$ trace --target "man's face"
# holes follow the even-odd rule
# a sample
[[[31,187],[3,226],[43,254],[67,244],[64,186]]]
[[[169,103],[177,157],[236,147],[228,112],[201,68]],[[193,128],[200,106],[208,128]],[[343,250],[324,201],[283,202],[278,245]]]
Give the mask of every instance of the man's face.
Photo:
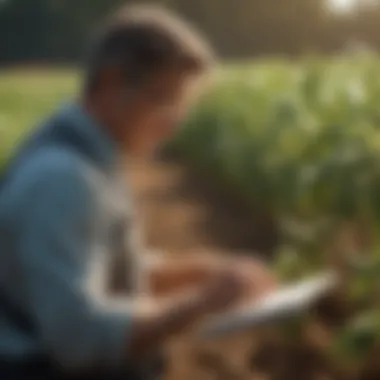
[[[123,126],[125,147],[131,154],[150,154],[164,141],[171,137],[177,130],[186,117],[190,108],[198,95],[200,78],[189,75],[183,75],[171,72],[153,76],[152,79],[138,89],[130,93],[125,101],[125,106],[123,110]]]

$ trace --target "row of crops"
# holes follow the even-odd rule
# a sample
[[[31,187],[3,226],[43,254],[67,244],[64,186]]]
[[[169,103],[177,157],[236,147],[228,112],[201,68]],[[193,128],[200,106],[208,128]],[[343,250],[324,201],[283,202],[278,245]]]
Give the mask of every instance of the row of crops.
[[[267,65],[226,71],[218,82],[202,101],[174,143],[192,159],[206,165],[238,188],[250,201],[267,205],[283,215],[295,215],[299,217],[316,218],[327,215],[376,217],[380,215],[380,200],[378,196],[380,188],[379,154],[380,148],[380,73],[379,62],[373,60],[362,62],[339,62],[329,65],[316,61],[302,66],[278,65]]]
[[[344,287],[324,307],[324,314],[329,314],[333,308],[339,316],[333,328],[331,321],[321,317],[318,323],[329,337],[321,350],[328,353],[347,369],[359,371],[373,365],[368,362],[377,348],[380,336],[380,265],[380,250],[377,227],[380,221],[380,61],[375,57],[362,57],[353,59],[338,59],[328,62],[316,59],[296,63],[282,62],[261,63],[251,66],[231,67],[221,72],[214,85],[200,102],[185,126],[170,145],[193,165],[226,184],[254,210],[264,210],[276,219],[283,232],[283,241],[276,255],[275,264],[280,276],[290,279],[332,265],[345,277]],[[303,320],[301,324],[303,330],[313,322]],[[292,327],[292,340],[295,333]]]

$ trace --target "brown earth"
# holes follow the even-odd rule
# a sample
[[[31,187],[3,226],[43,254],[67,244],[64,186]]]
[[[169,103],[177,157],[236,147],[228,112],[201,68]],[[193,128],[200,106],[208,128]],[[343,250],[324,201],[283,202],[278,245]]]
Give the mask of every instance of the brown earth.
[[[145,227],[145,231],[148,244],[177,254],[181,254],[198,249],[204,249],[240,252],[259,252],[265,256],[270,255],[274,248],[278,239],[272,220],[255,219],[244,203],[231,196],[223,186],[219,188],[208,178],[185,167],[185,165],[166,158],[159,157],[148,162],[135,162],[129,166],[129,174],[136,199],[138,202]]]
[[[147,243],[155,248],[164,249],[173,254],[186,254],[193,251],[202,250],[217,252],[237,253],[257,252],[265,257],[271,254],[278,238],[271,221],[255,220],[248,209],[221,188],[214,187],[208,178],[193,172],[178,163],[160,158],[150,162],[136,162],[130,165],[129,172],[133,190],[144,223]],[[314,343],[310,346],[307,338],[304,342],[293,347],[271,339],[260,340],[259,332],[248,332],[222,341],[205,344],[196,343],[184,338],[171,344],[171,359],[168,369],[167,380],[192,380],[196,378],[200,380],[236,380],[337,379],[328,371],[325,358],[315,348],[315,341],[321,341],[321,332],[317,324],[312,332]]]
[[[163,249],[173,254],[185,254],[200,250],[216,252],[240,252],[271,251],[272,243],[267,235],[264,241],[258,233],[252,216],[244,206],[221,191],[212,187],[207,179],[188,170],[183,165],[160,158],[149,162],[135,162],[128,168],[134,194],[140,209],[148,245],[159,249]],[[227,342],[221,342],[205,345],[195,344],[185,339],[173,343],[171,349],[174,354],[170,363],[167,378],[175,380],[179,379],[183,380],[197,377],[203,380],[214,378],[239,379],[252,378],[248,360],[255,342],[254,337],[231,337]]]
[[[128,169],[134,195],[144,224],[147,244],[152,247],[164,250],[171,254],[182,255],[201,250],[216,253],[238,254],[243,253],[259,254],[263,258],[270,258],[279,238],[274,222],[268,216],[255,214],[222,186],[218,187],[212,179],[191,170],[177,160],[160,157],[148,162],[133,162]],[[339,370],[333,358],[329,357],[326,347],[331,340],[331,333],[344,322],[351,313],[350,306],[344,303],[344,298],[338,291],[317,305],[313,319],[296,333],[292,332],[286,336],[280,335],[275,331],[253,331],[230,337],[221,341],[205,343],[195,342],[188,336],[171,343],[169,348],[170,356],[166,380],[367,380],[380,379],[380,370],[377,359],[379,351],[366,361],[360,369]],[[365,236],[349,226],[344,226],[343,230],[326,247],[326,254],[330,257],[340,258],[340,251],[347,252],[347,247],[368,246],[368,241],[359,238]]]

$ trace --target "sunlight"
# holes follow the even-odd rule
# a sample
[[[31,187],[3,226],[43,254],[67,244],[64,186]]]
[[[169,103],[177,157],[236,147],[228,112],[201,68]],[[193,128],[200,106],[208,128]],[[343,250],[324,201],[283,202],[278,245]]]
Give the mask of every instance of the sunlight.
[[[343,10],[341,11],[347,10],[353,6],[356,2],[358,0],[330,0],[332,7],[338,10]]]

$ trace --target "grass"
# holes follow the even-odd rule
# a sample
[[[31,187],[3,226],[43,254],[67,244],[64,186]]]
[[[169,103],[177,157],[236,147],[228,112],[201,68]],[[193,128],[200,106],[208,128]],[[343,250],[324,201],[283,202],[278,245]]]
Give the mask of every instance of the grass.
[[[75,91],[78,81],[78,74],[74,71],[67,70],[35,71],[17,71],[0,72],[0,162],[4,161],[10,153],[14,145],[30,130],[41,120],[48,114],[53,111],[58,104],[71,96]]]

